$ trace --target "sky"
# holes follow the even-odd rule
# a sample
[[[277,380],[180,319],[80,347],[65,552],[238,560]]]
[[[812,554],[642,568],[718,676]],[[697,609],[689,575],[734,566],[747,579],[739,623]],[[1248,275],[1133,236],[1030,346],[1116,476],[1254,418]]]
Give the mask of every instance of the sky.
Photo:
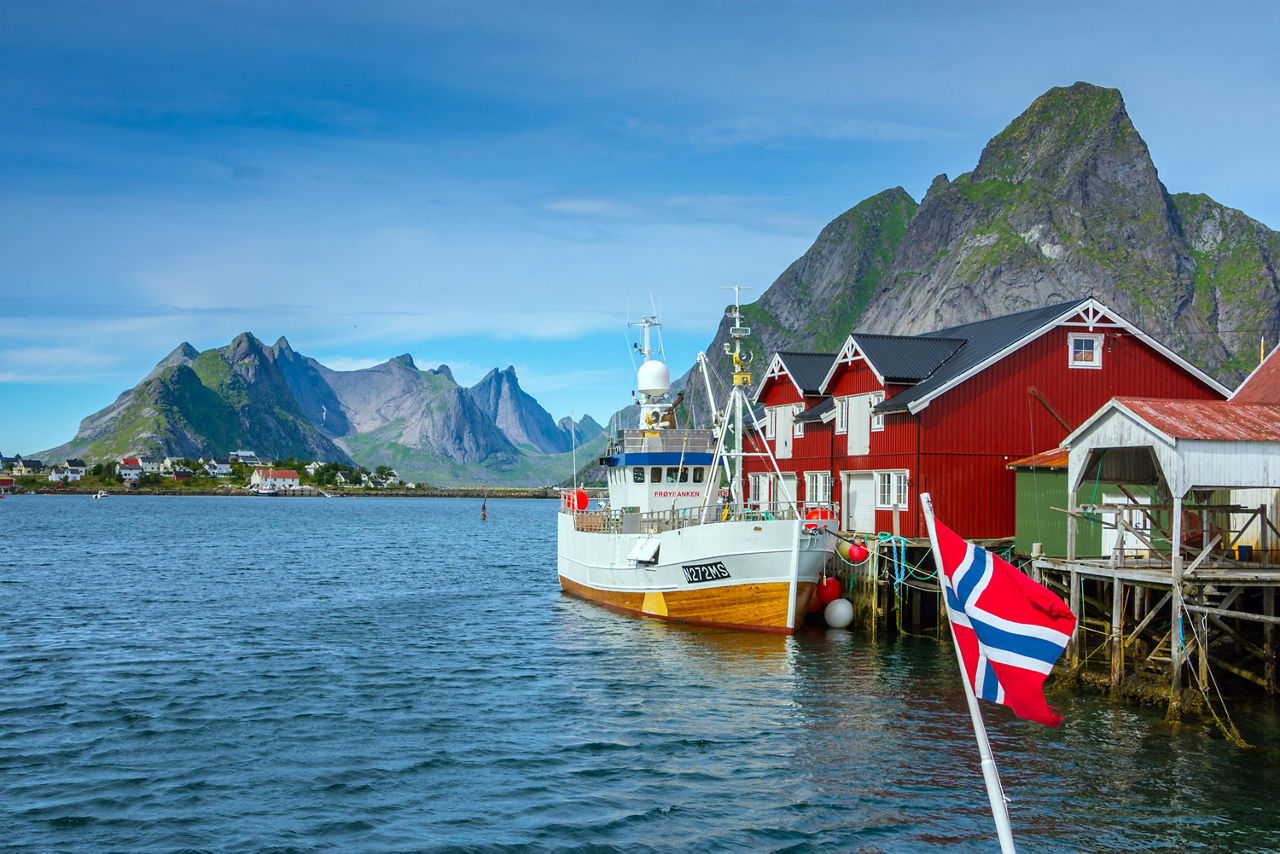
[[[1200,192],[1280,230],[1280,2],[1258,2],[759,2],[755,0],[347,2],[74,2],[0,1],[0,452],[31,454],[71,440],[82,418],[109,404],[184,340],[200,350],[221,347],[246,330],[270,345],[280,338],[335,370],[366,367],[408,352],[422,369],[447,364],[463,386],[513,364],[521,385],[555,417],[589,414],[600,422],[629,401],[635,383],[626,322],[657,309],[672,375],[682,374],[711,339],[735,285],[752,302],[811,244],[826,223],[868,196],[899,185],[919,201],[935,175],[972,171],[985,143],[1049,88],[1084,81],[1119,89],[1169,192]]]

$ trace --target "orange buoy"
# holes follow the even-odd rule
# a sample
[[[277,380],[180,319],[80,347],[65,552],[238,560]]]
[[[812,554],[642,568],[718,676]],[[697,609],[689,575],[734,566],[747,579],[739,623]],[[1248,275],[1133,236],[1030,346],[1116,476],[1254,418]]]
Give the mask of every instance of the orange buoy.
[[[840,539],[837,543],[837,551],[841,557],[853,564],[860,564],[867,558],[868,552],[865,546],[856,542],[847,542]]]
[[[830,510],[826,508],[813,508],[806,512],[805,520],[831,520],[835,517]],[[806,522],[804,527],[808,529],[812,529],[820,527],[829,527],[826,525],[819,525],[816,521]]]
[[[817,588],[816,595],[819,602],[824,606],[834,600],[840,598],[842,592],[842,588],[839,579],[832,577],[827,577],[820,581]]]

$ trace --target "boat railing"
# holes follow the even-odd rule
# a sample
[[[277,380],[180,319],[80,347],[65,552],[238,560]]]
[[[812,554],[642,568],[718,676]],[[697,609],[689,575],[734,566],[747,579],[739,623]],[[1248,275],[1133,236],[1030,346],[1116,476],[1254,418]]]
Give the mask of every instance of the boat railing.
[[[598,489],[562,490],[561,512],[574,516],[574,528],[578,531],[600,533],[655,533],[729,521],[762,521],[808,519],[819,520],[838,518],[838,508],[832,503],[798,502],[752,502],[747,505],[721,504],[705,507],[686,507],[647,512],[639,512],[629,508],[612,508],[604,505],[608,490]]]
[[[657,430],[623,430],[618,432],[610,446],[610,453],[668,452],[701,453],[711,453],[714,449],[714,436],[709,430],[669,429]]]

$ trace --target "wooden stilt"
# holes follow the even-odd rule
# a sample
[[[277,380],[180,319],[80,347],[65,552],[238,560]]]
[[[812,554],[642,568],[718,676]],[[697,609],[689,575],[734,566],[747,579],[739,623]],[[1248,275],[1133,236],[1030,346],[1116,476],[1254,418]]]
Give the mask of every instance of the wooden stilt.
[[[1123,583],[1118,577],[1113,580],[1111,610],[1112,614],[1110,656],[1110,679],[1113,692],[1120,687],[1123,677],[1124,646],[1122,633],[1123,619]]]
[[[1264,674],[1265,690],[1272,695],[1277,695],[1276,638],[1275,624],[1265,623],[1263,628]],[[1265,616],[1276,617],[1275,598],[1276,588],[1267,586],[1263,591],[1263,609]]]
[[[1071,570],[1070,577],[1069,606],[1073,614],[1077,615],[1077,625],[1068,647],[1068,654],[1071,667],[1073,671],[1079,666],[1080,658],[1080,625],[1083,621],[1081,610],[1081,578],[1079,573]]]
[[[1182,670],[1184,652],[1183,641],[1183,591],[1182,587],[1183,573],[1182,544],[1182,495],[1174,495],[1171,522],[1172,577],[1171,582],[1171,616],[1172,632],[1170,640],[1170,667],[1171,695],[1169,709],[1169,717],[1176,720],[1181,716]]]

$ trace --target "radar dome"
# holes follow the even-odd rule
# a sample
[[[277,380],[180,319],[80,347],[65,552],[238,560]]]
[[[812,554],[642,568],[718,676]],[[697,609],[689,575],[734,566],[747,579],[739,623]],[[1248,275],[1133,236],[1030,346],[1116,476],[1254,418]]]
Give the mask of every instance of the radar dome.
[[[641,393],[651,397],[659,397],[667,393],[670,389],[670,381],[669,370],[665,363],[655,359],[644,361],[637,372],[637,390]]]

